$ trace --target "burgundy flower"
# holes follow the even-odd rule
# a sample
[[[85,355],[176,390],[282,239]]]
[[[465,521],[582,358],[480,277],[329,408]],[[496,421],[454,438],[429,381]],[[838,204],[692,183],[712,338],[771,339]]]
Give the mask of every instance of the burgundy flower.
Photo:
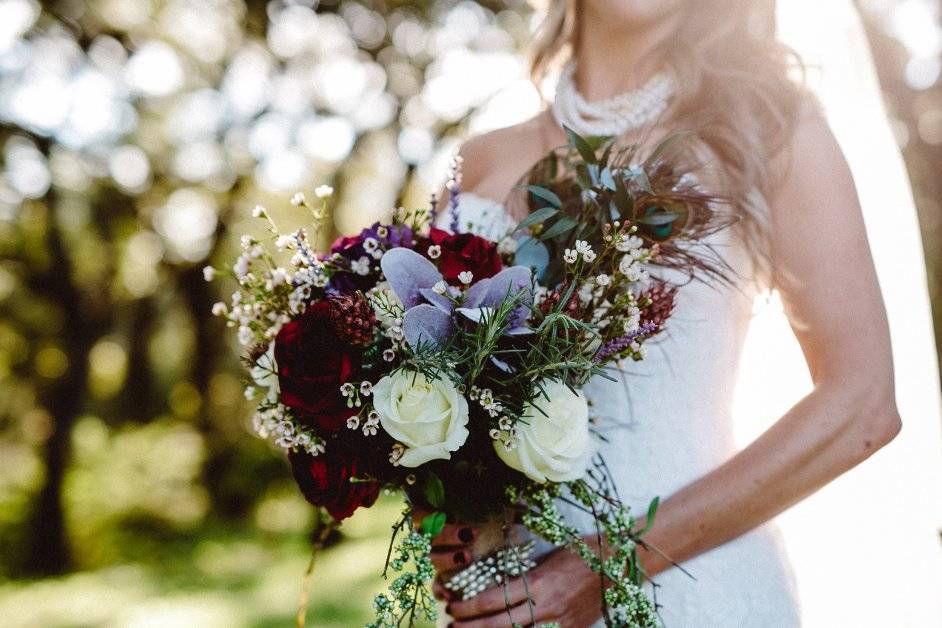
[[[302,421],[325,430],[337,430],[344,426],[347,419],[358,411],[347,406],[346,400],[340,393],[340,385],[355,379],[361,362],[361,350],[336,335],[329,300],[312,303],[300,318],[284,325],[275,339],[275,360],[277,364],[282,403],[297,412]]]
[[[364,238],[362,234],[353,236],[342,236],[337,238],[330,247],[331,253],[337,253],[349,258],[358,259],[364,252],[362,245]]]
[[[339,521],[351,516],[358,507],[369,507],[376,501],[380,487],[378,481],[351,481],[351,479],[363,479],[364,471],[363,462],[355,452],[335,441],[329,441],[325,452],[317,456],[312,456],[304,452],[291,452],[289,457],[294,477],[306,499],[313,505],[325,508],[335,520]]]
[[[475,235],[467,233],[457,234],[451,234],[445,231],[432,228],[429,237],[430,242],[441,247],[441,255],[438,261],[442,276],[449,283],[457,286],[460,282],[457,275],[465,271],[473,272],[474,281],[495,276],[502,268],[502,262],[495,243]]]

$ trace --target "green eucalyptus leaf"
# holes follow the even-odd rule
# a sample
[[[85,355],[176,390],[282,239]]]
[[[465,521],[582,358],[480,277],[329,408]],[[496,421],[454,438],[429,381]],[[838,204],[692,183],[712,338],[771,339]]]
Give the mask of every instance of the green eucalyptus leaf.
[[[600,186],[600,169],[599,165],[595,164],[588,164],[587,168],[591,181],[593,187]]]
[[[431,507],[438,509],[444,507],[445,503],[445,491],[444,486],[440,478],[435,473],[430,472],[426,480],[424,493],[426,500]]]
[[[441,533],[444,527],[446,520],[446,516],[444,512],[436,511],[424,517],[421,523],[421,529],[423,533],[434,537]]]
[[[567,216],[563,216],[544,232],[540,236],[540,240],[546,241],[547,240],[563,234],[575,228],[579,223],[575,220]]]
[[[682,214],[674,212],[662,211],[656,212],[648,213],[643,217],[636,220],[636,223],[645,226],[657,227],[671,224],[682,218]]]
[[[601,170],[599,178],[603,186],[612,191],[617,191],[615,180],[610,169],[609,168],[605,168]]]
[[[550,207],[544,207],[533,212],[518,224],[514,230],[516,232],[530,227],[543,222],[548,219],[556,215],[559,211],[558,209]]]
[[[527,185],[526,188],[530,193],[544,200],[554,207],[558,208],[561,207],[562,203],[559,197],[549,189],[542,186],[534,185]]]
[[[585,138],[584,138],[568,127],[564,126],[564,129],[571,145],[577,150],[584,161],[588,164],[593,164],[598,162],[594,151]]]
[[[646,172],[640,168],[633,168],[628,171],[628,174],[642,190],[649,194],[654,194],[654,192]]]
[[[535,238],[529,237],[525,237],[519,243],[515,253],[514,264],[534,269],[536,275],[539,279],[546,270],[549,264],[550,256],[548,249],[545,245]]]

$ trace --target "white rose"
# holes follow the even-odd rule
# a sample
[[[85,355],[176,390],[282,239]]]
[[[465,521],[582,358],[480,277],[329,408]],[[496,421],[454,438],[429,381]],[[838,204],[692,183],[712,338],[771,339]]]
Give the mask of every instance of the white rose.
[[[424,375],[406,371],[398,371],[392,375],[384,377],[375,384],[372,391],[374,407],[380,417],[380,423],[387,433],[407,447],[398,464],[407,467],[417,467],[433,459],[450,459],[451,453],[463,445],[469,434],[467,427],[469,412],[467,401],[450,381],[439,379],[429,381]]]
[[[583,393],[575,394],[564,384],[553,381],[544,381],[542,387],[548,398],[541,396],[534,402],[538,409],[528,405],[524,408],[524,417],[516,423],[517,439],[513,448],[508,450],[499,440],[494,443],[497,454],[508,466],[521,472],[534,481],[542,483],[547,481],[560,482],[576,480],[583,476],[589,460],[596,451],[596,443],[589,433],[588,404]]]

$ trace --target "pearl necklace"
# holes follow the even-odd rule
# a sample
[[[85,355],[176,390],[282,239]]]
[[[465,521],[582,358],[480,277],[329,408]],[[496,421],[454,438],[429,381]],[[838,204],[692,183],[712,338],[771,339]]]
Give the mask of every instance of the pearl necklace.
[[[576,88],[574,80],[575,64],[569,61],[561,73],[552,107],[552,112],[558,124],[569,127],[581,135],[590,136],[619,136],[655,122],[667,109],[675,90],[675,79],[671,73],[663,72],[654,75],[643,87],[625,92],[605,100],[589,102],[585,100]]]

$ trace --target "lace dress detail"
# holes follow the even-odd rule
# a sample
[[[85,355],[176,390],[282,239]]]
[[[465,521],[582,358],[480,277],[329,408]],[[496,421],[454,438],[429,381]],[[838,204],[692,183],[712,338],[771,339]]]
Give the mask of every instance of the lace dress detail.
[[[675,312],[664,335],[648,344],[646,360],[608,372],[616,381],[597,377],[584,390],[591,403],[591,412],[609,441],[600,450],[618,486],[621,497],[636,512],[644,512],[652,497],[670,495],[723,463],[736,453],[731,409],[740,356],[756,292],[747,253],[729,229],[712,236],[710,242],[742,279],[728,287],[700,282],[686,283],[678,292]],[[658,603],[663,605],[661,616],[667,628],[790,628],[801,624],[792,574],[777,529],[770,523],[684,563],[696,581],[674,568],[656,577]],[[499,203],[463,192],[458,205],[459,228],[496,240],[502,237],[514,223]],[[573,510],[566,514],[589,532],[595,530],[583,513]]]

